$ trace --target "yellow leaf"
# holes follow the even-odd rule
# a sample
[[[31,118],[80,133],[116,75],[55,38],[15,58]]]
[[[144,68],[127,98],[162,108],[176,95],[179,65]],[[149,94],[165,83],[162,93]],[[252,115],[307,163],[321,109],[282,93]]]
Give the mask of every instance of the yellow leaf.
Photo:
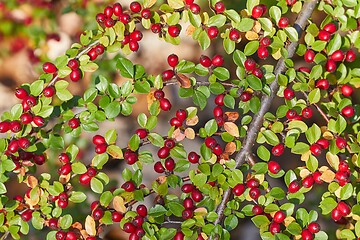
[[[143,6],[144,4],[144,8],[150,8],[155,4],[157,0],[145,0]]]
[[[124,199],[123,198],[119,196],[115,196],[113,199],[113,206],[115,210],[119,212],[124,213],[126,212],[126,208],[124,203]]]
[[[195,137],[195,132],[192,128],[188,128],[186,129],[185,130],[185,134],[186,138],[190,139],[194,139]]]
[[[96,226],[95,221],[91,216],[87,216],[86,218],[85,225],[86,232],[91,236],[95,236],[96,234]]]
[[[224,125],[224,129],[231,135],[235,137],[239,137],[239,130],[236,124],[232,122],[225,122]]]
[[[247,31],[245,35],[246,39],[247,39],[251,41],[252,40],[258,39],[259,37],[259,36],[256,32],[252,31],[248,31],[248,33]]]

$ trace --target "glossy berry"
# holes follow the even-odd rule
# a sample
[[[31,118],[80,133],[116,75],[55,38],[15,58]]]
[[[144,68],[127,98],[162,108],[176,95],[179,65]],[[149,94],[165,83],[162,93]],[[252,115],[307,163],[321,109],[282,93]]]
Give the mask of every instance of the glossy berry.
[[[171,118],[170,121],[170,125],[176,127],[177,127],[177,128],[182,126],[182,123],[178,118],[174,117],[175,118]]]
[[[160,99],[160,108],[164,111],[168,111],[170,110],[172,106],[169,100],[165,98],[161,98],[163,99]]]
[[[208,37],[211,39],[213,39],[217,37],[219,33],[219,31],[217,27],[215,26],[210,26],[207,30]]]
[[[260,68],[256,68],[252,70],[252,74],[259,78],[260,80],[263,76],[263,72]]]
[[[190,198],[185,198],[183,202],[183,205],[185,209],[193,209],[194,207],[194,203],[192,199]]]
[[[146,206],[141,204],[142,205],[138,205],[136,209],[136,213],[137,212],[139,216],[144,217],[148,216],[147,215],[147,208]]]
[[[274,215],[273,217],[273,221],[278,223],[282,223],[284,220],[286,216],[286,214],[282,211],[277,211]]]
[[[313,173],[313,176],[315,183],[320,184],[324,183],[323,182],[322,178],[321,180],[322,173],[318,171],[317,171]]]
[[[310,148],[311,153],[315,156],[319,156],[320,155],[322,151],[322,147],[318,144],[315,143],[311,145]]]
[[[288,88],[287,87],[284,91],[284,97],[286,100],[290,100],[294,98],[295,97],[295,93],[292,89]]]
[[[340,201],[337,206],[337,209],[340,211],[341,215],[345,217],[346,216],[350,214],[351,213],[351,209],[345,202],[341,201]]]
[[[340,149],[342,149],[346,147],[347,145],[347,143],[345,139],[341,137],[337,137],[336,139],[336,143],[335,141],[337,147]]]
[[[169,55],[167,59],[167,63],[168,63],[170,67],[174,67],[178,64],[179,60],[178,56],[176,54],[172,54],[170,55]]]
[[[195,202],[199,202],[203,199],[203,195],[202,194],[199,190],[196,189],[191,192],[191,197]]]
[[[192,13],[195,14],[199,14],[201,9],[200,10],[200,6],[198,4],[194,3],[193,3],[191,4],[190,4],[189,8]]]
[[[165,168],[164,167],[160,161],[159,161],[155,163],[154,166],[154,171],[158,173],[163,173],[165,172]]]
[[[71,169],[71,165],[72,164],[68,163],[60,167],[58,171],[59,175],[66,175],[70,173],[72,168]]]
[[[162,79],[165,81],[172,79],[174,77],[175,73],[173,70],[166,70],[164,71],[163,71],[162,75]]]
[[[289,19],[286,17],[281,17],[278,22],[278,27],[281,28],[286,28],[289,24]]]
[[[264,10],[262,6],[259,5],[255,6],[252,10],[252,17],[256,19],[260,17],[264,14]]]
[[[73,69],[69,75],[69,78],[74,82],[75,82],[79,81],[82,77],[82,73],[80,69],[74,69],[74,71]]]
[[[104,211],[100,208],[95,209],[92,213],[92,217],[93,215],[94,220],[96,220],[96,221],[101,219],[103,217],[104,213]]]
[[[68,205],[68,200],[67,199],[65,200],[61,200],[59,199],[57,203],[58,207],[63,208],[61,209],[65,209]]]
[[[225,7],[224,3],[222,1],[218,1],[220,2],[217,2],[214,6],[215,11],[217,14],[222,13],[224,12],[226,8]]]
[[[202,55],[200,57],[200,64],[203,66],[208,68],[209,67],[212,65],[212,61],[211,60],[208,56]]]
[[[249,192],[249,196],[254,200],[258,199],[261,194],[260,189],[258,188],[252,188]]]
[[[354,51],[350,49],[350,51],[349,49],[346,53],[345,60],[348,62],[352,62],[356,59],[356,55]]]
[[[337,50],[333,52],[330,57],[333,61],[338,62],[343,60],[344,59],[344,55],[342,51],[341,50]]]
[[[159,100],[164,98],[165,94],[162,90],[156,90],[154,93],[154,95],[155,99]]]
[[[255,60],[251,58],[247,58],[244,63],[244,66],[247,71],[251,71],[255,69],[256,65],[256,64]]]
[[[271,172],[273,174],[277,174],[281,169],[280,165],[275,161],[269,161],[268,164],[268,168],[269,172]]]
[[[118,17],[121,23],[122,22],[124,24],[128,24],[130,22],[131,18],[131,16],[129,14],[123,13],[122,14],[121,13],[119,17]]]
[[[334,60],[330,59],[326,62],[325,67],[326,71],[330,72],[331,73],[336,71],[337,65],[336,67],[336,62]]]
[[[170,149],[166,147],[162,147],[158,150],[157,154],[159,158],[164,159],[168,157],[170,153]]]
[[[56,240],[65,240],[66,238],[66,232],[61,231],[57,231],[55,236],[56,238]]]
[[[135,232],[136,228],[137,227],[133,226],[135,225],[129,222],[128,222],[124,224],[123,229],[124,231],[128,233],[132,233]]]
[[[290,6],[294,5],[297,1],[298,0],[286,0],[287,5]]]
[[[52,97],[55,93],[55,88],[52,86],[48,86],[46,87],[45,87],[43,91],[43,95],[48,98]]]
[[[169,171],[173,171],[175,167],[175,161],[171,158],[169,158],[165,160],[165,168]]]
[[[254,205],[252,209],[252,213],[255,215],[259,215],[263,213],[263,208],[262,207],[258,205]]]
[[[135,131],[136,132],[134,133],[138,135],[140,139],[143,139],[147,137],[148,133],[146,129],[138,129]]]
[[[213,147],[212,151],[215,155],[220,156],[223,152],[223,151],[222,147],[218,144],[217,144]]]
[[[214,67],[219,67],[223,65],[224,61],[223,56],[218,54],[212,57],[214,58],[211,59],[212,63],[212,65],[216,66]]]
[[[269,232],[273,235],[277,234],[275,233],[280,233],[281,229],[281,227],[279,223],[275,222],[271,222],[271,224],[269,226]]]
[[[73,118],[68,121],[68,126],[73,129],[75,129],[79,127],[80,125],[80,120],[77,118]]]
[[[209,148],[211,149],[214,148],[217,143],[215,139],[211,137],[207,137],[205,140],[205,145]]]
[[[79,178],[79,183],[83,185],[85,185],[85,186],[90,184],[91,178],[87,173],[84,173],[80,175]]]
[[[29,209],[25,210],[25,211],[21,213],[21,219],[26,222],[30,221],[31,220],[33,211]]]
[[[323,31],[324,30],[330,33],[331,34],[335,33],[337,30],[337,28],[335,24],[333,23],[329,23],[327,24],[323,27]]]
[[[257,54],[260,59],[265,59],[269,56],[269,52],[267,48],[262,46],[259,46],[258,51],[257,49]]]
[[[246,91],[244,92],[240,95],[240,99],[242,102],[246,102],[248,101],[252,98],[252,94],[249,92]]]
[[[142,8],[140,3],[135,1],[131,3],[130,6],[130,10],[135,13],[136,13],[140,12]]]
[[[106,144],[106,141],[104,137],[100,135],[95,135],[92,139],[93,144],[98,145],[102,144]]]
[[[321,229],[319,224],[315,222],[311,222],[308,226],[308,230],[312,233],[314,234],[319,232],[320,230]]]
[[[145,19],[150,19],[152,15],[152,13],[150,9],[143,9],[141,12],[141,17]]]
[[[138,160],[138,154],[129,150],[127,151],[126,151],[124,155],[124,159],[127,164],[131,165],[135,164]]]
[[[110,28],[114,26],[115,25],[115,21],[111,18],[107,18],[104,23],[104,26],[108,28]]]
[[[300,189],[300,185],[298,181],[297,180],[293,180],[289,185],[288,188],[288,192],[291,193],[295,193]]]
[[[182,218],[186,220],[187,219],[189,219],[193,217],[193,211],[190,209],[187,209],[183,210],[182,214]]]
[[[35,155],[33,158],[35,164],[39,165],[43,165],[45,163],[46,159],[45,155],[43,154],[39,155]]]
[[[341,114],[345,117],[349,118],[353,116],[354,116],[355,112],[354,107],[352,106],[347,106],[345,107],[341,110]]]
[[[253,179],[249,179],[246,183],[246,186],[249,188],[256,188],[260,186],[258,185],[260,185],[258,180],[254,178],[251,178]]]
[[[129,43],[129,49],[134,52],[138,51],[139,47],[139,43],[138,42],[134,40],[130,40]]]
[[[43,64],[43,71],[46,73],[52,74],[56,72],[57,70],[56,66],[53,63],[47,62]]]
[[[153,33],[160,33],[161,29],[161,25],[159,24],[151,24],[151,27],[150,28]]]
[[[232,42],[233,41],[237,42],[240,38],[240,34],[239,30],[238,30],[234,28],[230,30],[229,34],[229,38]]]
[[[331,216],[334,221],[339,221],[342,217],[343,216],[341,212],[336,208],[334,208],[331,213]]]
[[[339,163],[338,168],[339,171],[344,171],[344,172],[349,170],[349,166],[347,162],[343,160],[342,159]]]
[[[125,182],[121,187],[122,188],[127,192],[132,192],[134,191],[136,187],[134,183],[135,182],[129,181]]]
[[[271,39],[268,37],[264,37],[260,39],[260,46],[267,47],[271,44]]]
[[[184,234],[181,232],[177,232],[174,237],[174,240],[184,240]]]
[[[305,62],[310,63],[314,61],[315,56],[315,52],[313,50],[309,49],[305,52],[304,57]]]
[[[218,106],[213,109],[213,113],[214,117],[218,117],[223,116],[223,111],[221,107]]]
[[[284,144],[281,144],[281,143],[277,145],[272,148],[272,154],[275,156],[279,156],[283,154],[285,148]]]
[[[120,222],[123,217],[123,215],[119,212],[115,211],[111,213],[113,223],[114,222]]]
[[[345,84],[341,86],[341,92],[344,96],[348,97],[352,95],[353,91],[353,89],[350,85],[346,84]]]
[[[309,175],[303,179],[302,182],[302,186],[305,188],[309,188],[313,186],[314,182],[313,176],[311,175]]]
[[[324,30],[320,30],[318,34],[318,38],[321,40],[326,42],[330,40],[331,36],[332,35],[328,32]]]
[[[179,36],[181,30],[180,29],[178,26],[173,25],[168,27],[168,32],[171,37],[175,37]]]
[[[181,188],[181,190],[185,193],[189,193],[193,191],[194,189],[194,185],[192,184],[186,183],[188,184],[184,184]]]
[[[171,149],[174,148],[176,143],[175,143],[174,139],[169,138],[165,140],[164,143],[164,147]]]
[[[24,98],[28,97],[28,94],[26,90],[22,88],[17,88],[15,92],[15,96],[19,99],[26,99]]]
[[[319,79],[321,80],[317,80],[315,84],[315,88],[316,87],[322,90],[327,90],[329,87],[329,81],[326,79]]]
[[[191,151],[188,155],[188,158],[189,162],[195,164],[199,162],[200,157],[197,153],[192,151],[192,153]]]
[[[17,133],[21,131],[22,130],[22,126],[20,122],[16,120],[13,121],[12,120],[9,124],[9,126],[10,130],[14,133]]]
[[[182,122],[186,120],[187,116],[187,114],[186,110],[182,109],[178,109],[176,112],[176,116],[178,120]]]
[[[313,240],[314,238],[313,234],[307,229],[303,229],[301,234],[302,240]]]
[[[302,111],[301,116],[302,114],[302,117],[306,119],[310,119],[313,115],[313,110],[309,107],[305,107]]]
[[[216,105],[221,106],[225,105],[224,104],[224,99],[225,95],[224,94],[220,94],[216,96],[214,101]]]

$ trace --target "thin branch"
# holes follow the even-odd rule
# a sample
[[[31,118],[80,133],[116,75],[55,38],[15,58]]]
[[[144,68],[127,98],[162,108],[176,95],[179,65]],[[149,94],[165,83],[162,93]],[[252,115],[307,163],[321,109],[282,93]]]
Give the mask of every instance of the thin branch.
[[[254,117],[250,125],[242,148],[237,154],[235,158],[236,164],[236,168],[240,167],[246,160],[251,152],[256,139],[258,133],[262,125],[264,116],[271,106],[272,102],[275,97],[279,87],[278,82],[278,78],[280,74],[286,70],[285,59],[281,58],[278,62],[275,68],[274,75],[275,73],[275,79],[270,85],[270,95],[263,95],[261,102],[261,106],[258,112]],[[317,0],[310,0],[312,1],[305,2],[301,11],[295,23],[294,24],[294,28],[297,30],[299,38],[308,22],[308,20],[311,16],[317,4]],[[222,220],[224,216],[224,212],[226,205],[230,198],[231,194],[231,189],[229,188],[224,192],[221,203],[219,205],[216,211],[218,215],[217,219],[214,221],[214,225],[219,224]],[[288,52],[288,57],[289,59],[293,57],[299,42],[292,42],[285,48]],[[212,240],[214,236],[210,236],[210,240]],[[215,236],[215,240],[219,238],[218,236]]]

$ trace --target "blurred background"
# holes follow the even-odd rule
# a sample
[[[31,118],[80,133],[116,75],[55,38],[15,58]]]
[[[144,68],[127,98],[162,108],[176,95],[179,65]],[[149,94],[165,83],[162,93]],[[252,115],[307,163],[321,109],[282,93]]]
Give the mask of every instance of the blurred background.
[[[8,110],[18,101],[13,94],[15,89],[22,84],[34,81],[41,72],[42,62],[51,61],[63,54],[74,42],[78,42],[80,34],[86,29],[97,29],[95,15],[115,1],[102,0],[0,0],[0,113]],[[139,51],[130,55],[130,59],[135,63],[142,64],[149,74],[158,74],[167,69],[166,57],[174,52],[181,59],[187,59],[197,63],[201,54],[212,56],[216,53],[223,53],[221,41],[216,42],[204,53],[197,44],[183,32],[181,36],[182,40],[180,46],[174,46],[159,40],[157,35],[145,30],[144,38],[141,42]],[[98,75],[103,75],[115,82],[120,84],[122,80],[115,68],[115,61],[111,61],[117,54],[102,56],[104,57],[97,62],[100,66],[98,71],[90,75],[86,75],[79,83],[70,83],[70,90],[73,94],[81,96],[85,89],[94,82]],[[132,116],[125,119],[119,118],[100,127],[100,134],[104,134],[108,128],[116,128],[120,136],[119,141],[124,144],[119,144],[122,148],[136,128],[136,117],[141,112],[147,112],[146,96],[142,96],[135,105]],[[248,240],[259,239],[259,231],[247,217],[247,220],[240,220],[239,227],[233,232],[232,239]],[[79,139],[68,139],[68,143],[75,142],[83,149],[79,157],[85,162],[90,163],[93,155],[93,150],[89,140],[93,135],[83,136]],[[326,189],[325,185],[321,186],[317,185],[311,193],[306,195],[307,199],[303,205],[307,210],[316,209],[322,194]],[[167,89],[167,96],[171,96],[172,102],[176,103],[175,109],[184,108],[190,106],[191,102],[177,97],[178,86]],[[103,239],[127,239],[118,226],[113,226],[104,230]],[[323,230],[327,231],[330,239],[335,239],[335,227],[328,218],[320,218],[319,222]],[[77,211],[76,220],[82,221],[89,211],[88,206],[96,197],[89,195],[87,205],[82,208],[72,208],[68,211]],[[118,164],[110,167],[106,170],[114,180],[120,180],[121,171],[124,166]],[[240,10],[245,8],[246,1],[238,1],[224,0],[226,7]],[[22,239],[45,239],[47,228],[40,233],[32,229],[30,235],[22,237]],[[199,115],[202,122],[205,122],[211,118],[213,102]],[[9,195],[23,194],[26,190],[26,186],[18,187],[17,178],[8,184],[15,186],[16,191],[10,192]],[[281,161],[284,170],[292,169],[298,166],[300,161]],[[185,143],[188,151],[199,149],[201,142],[196,143],[192,142]],[[166,134],[166,128],[162,128],[161,124],[168,124],[168,119],[163,118],[156,131],[160,134]],[[145,178],[149,181],[146,185],[150,185],[156,177],[149,168]],[[286,188],[281,178],[270,181],[274,185]],[[230,63],[231,56],[226,56],[225,60],[229,65],[230,72],[234,73],[236,68]],[[236,47],[242,49],[248,41],[244,38]],[[319,24],[324,17],[320,14],[316,14],[316,20]],[[130,0],[118,1],[124,6],[129,6]],[[263,1],[266,5],[270,6],[277,1]],[[296,66],[300,66],[304,63],[299,56]],[[205,8],[208,1],[197,1]],[[296,15],[292,13],[289,17],[291,22],[295,19]],[[114,182],[112,187],[117,187],[121,184]],[[273,110],[280,103],[274,102]],[[321,121],[321,118],[316,118],[312,121]],[[289,152],[283,159],[289,159]],[[323,164],[327,161],[322,158]],[[271,64],[271,59],[266,61]],[[52,157],[57,157],[55,152]],[[169,118],[175,114],[169,114]]]

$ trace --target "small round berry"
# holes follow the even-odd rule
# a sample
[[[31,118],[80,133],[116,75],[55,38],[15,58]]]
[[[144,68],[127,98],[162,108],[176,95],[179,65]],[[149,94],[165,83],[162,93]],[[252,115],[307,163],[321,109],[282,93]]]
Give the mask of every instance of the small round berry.
[[[199,5],[195,3],[191,3],[193,4],[190,4],[189,8],[192,13],[195,14],[199,14],[201,9]]]
[[[138,129],[135,131],[136,132],[134,133],[138,135],[140,139],[143,139],[147,137],[148,133],[146,129]]]
[[[331,36],[332,35],[328,32],[324,30],[320,30],[318,34],[318,38],[321,40],[326,42],[330,40]]]
[[[295,97],[295,93],[294,90],[290,89],[291,88],[286,88],[284,91],[284,97],[286,100],[290,100],[294,98]]]
[[[21,219],[26,222],[30,221],[32,217],[33,211],[29,209],[25,210],[25,211],[21,213]]]
[[[189,162],[195,164],[199,162],[200,157],[197,153],[192,151],[192,153],[191,151],[188,155],[188,158]]]
[[[122,188],[127,192],[133,192],[136,188],[135,184],[133,183],[135,182],[129,181],[125,182],[121,187]]]
[[[216,13],[219,14],[224,12],[226,8],[225,7],[224,3],[222,1],[218,1],[220,2],[215,3],[214,8]]]
[[[341,92],[344,96],[348,97],[352,95],[353,91],[353,89],[350,85],[346,84],[345,84],[341,86]]]
[[[56,72],[57,70],[56,66],[53,63],[47,62],[43,64],[43,71],[46,73],[52,74]]]
[[[309,188],[313,186],[314,182],[315,182],[313,176],[311,175],[309,175],[303,179],[302,182],[302,186],[305,188]]]
[[[168,63],[170,67],[174,67],[179,63],[179,59],[177,55],[176,54],[172,54],[170,55],[169,55],[167,59],[167,63]]]
[[[159,24],[151,24],[151,27],[150,28],[153,33],[157,33],[156,34],[161,32],[161,25]]]
[[[335,33],[337,30],[337,28],[335,24],[331,22],[331,23],[326,24],[323,28],[323,30],[324,30],[330,33],[331,34]]]
[[[235,196],[239,196],[243,194],[245,190],[245,185],[243,184],[237,184],[232,190],[232,191]]]
[[[173,25],[168,27],[168,32],[171,37],[178,37],[180,33],[181,29],[177,26]]]
[[[313,50],[309,49],[305,52],[304,57],[305,62],[310,63],[312,63],[314,60],[315,56],[315,52]]]
[[[336,143],[335,141],[337,147],[340,149],[342,149],[346,147],[347,145],[347,143],[345,139],[341,137],[337,137],[336,139]]]
[[[207,68],[211,66],[212,65],[212,61],[211,60],[208,56],[202,55],[200,57],[200,64],[205,67]]]
[[[212,61],[212,65],[216,66],[214,67],[219,67],[223,65],[224,61],[223,57],[221,55],[217,54],[218,55],[213,56],[212,60],[210,61]]]
[[[154,93],[154,95],[155,99],[160,100],[164,98],[165,94],[162,90],[156,90]]]
[[[55,87],[53,86],[48,86],[46,87],[45,87],[43,91],[43,95],[48,98],[52,97],[53,95],[54,97],[55,91]]]
[[[315,156],[317,156],[321,155],[322,149],[322,148],[319,144],[315,143],[311,145],[310,148],[311,153]]]
[[[346,53],[345,60],[348,62],[352,62],[356,59],[356,55],[354,51],[350,49],[350,51],[349,49]]]
[[[337,65],[336,67],[336,62],[334,60],[330,59],[326,61],[325,67],[326,71],[330,72],[331,73],[336,71]]]
[[[160,161],[159,161],[155,163],[154,166],[154,171],[158,173],[163,173],[165,172],[165,168],[164,167]]]
[[[282,223],[286,217],[286,214],[282,211],[278,211],[274,214],[273,221],[278,223]]]
[[[280,165],[275,161],[269,161],[268,164],[268,168],[269,172],[271,172],[273,174],[277,174],[281,169]]]
[[[141,17],[145,19],[150,19],[152,15],[152,14],[151,10],[146,8],[147,9],[143,9],[141,12]]]
[[[354,116],[355,112],[354,107],[352,106],[348,106],[344,107],[341,111],[341,114],[346,117],[349,118],[353,116]]]
[[[139,13],[141,11],[142,7],[140,3],[135,1],[131,3],[130,6],[130,10],[135,13]]]
[[[238,30],[234,28],[230,30],[229,34],[229,38],[232,42],[233,41],[237,42],[240,38],[240,34],[239,30]]]
[[[312,233],[314,234],[319,232],[320,230],[321,229],[319,224],[315,222],[311,222],[308,226],[308,230]]]
[[[278,22],[278,27],[281,28],[286,28],[289,24],[289,19],[286,17],[281,17]]]
[[[256,19],[260,17],[264,14],[264,10],[262,6],[259,5],[255,6],[252,10],[252,17]]]
[[[279,156],[283,154],[285,148],[284,144],[281,144],[281,143],[277,145],[272,148],[272,154],[275,156]]]
[[[254,200],[258,199],[261,194],[260,189],[258,188],[252,188],[249,192],[249,196]]]
[[[269,226],[269,232],[273,235],[277,234],[275,233],[280,233],[281,229],[281,228],[280,224],[276,222],[272,222]]]
[[[256,68],[256,64],[255,60],[251,58],[247,58],[244,63],[244,68],[245,66],[246,71],[251,71],[255,69]]]
[[[115,211],[111,213],[112,217],[112,221],[115,222],[120,222],[123,217],[123,216],[124,215],[119,212]]]
[[[80,120],[77,118],[73,118],[68,121],[68,126],[73,129],[75,129],[79,127],[80,125]]]
[[[169,171],[171,172],[172,171],[175,169],[175,161],[171,158],[167,158],[165,161],[165,168]]]
[[[27,91],[23,88],[17,88],[15,92],[15,96],[19,99],[23,99],[22,100],[26,98],[27,96],[28,98],[28,94]]]
[[[172,106],[170,102],[167,98],[163,98],[161,99],[160,100],[160,108],[164,111],[168,111],[170,110]]]
[[[74,71],[73,69],[69,75],[70,79],[74,82],[75,82],[79,81],[82,77],[82,73],[80,69],[74,69]]]
[[[344,53],[340,50],[337,50],[333,52],[330,57],[332,60],[336,62],[343,61],[344,57]]]
[[[175,72],[172,70],[171,69],[163,71],[162,76],[163,81],[167,81],[171,79],[175,76]]]
[[[102,144],[106,144],[106,141],[104,137],[100,135],[95,135],[92,139],[93,144],[98,145]]]
[[[322,90],[327,90],[329,87],[329,81],[326,79],[319,79],[321,80],[317,80],[315,84],[315,88],[316,87]]]
[[[289,185],[288,188],[288,192],[291,193],[295,193],[300,189],[300,185],[298,181],[297,180],[293,180]]]
[[[142,205],[138,205],[136,209],[136,212],[140,215],[138,216],[145,217],[147,216],[147,208],[146,206],[141,204]]]
[[[217,37],[219,33],[219,31],[217,27],[215,26],[210,26],[207,30],[208,37],[211,39],[213,39]]]
[[[257,52],[258,57],[261,59],[265,59],[269,56],[269,52],[267,48],[262,46],[259,46]]]
[[[202,194],[199,190],[196,189],[191,192],[191,197],[195,202],[199,202],[203,199],[203,195]]]
[[[194,185],[189,183],[185,184],[181,187],[182,192],[187,193],[189,193],[193,191],[194,189]]]
[[[158,150],[157,154],[159,158],[164,159],[168,157],[170,153],[170,149],[166,147],[162,147]]]
[[[314,238],[313,234],[307,229],[303,229],[301,234],[302,240],[313,240]]]
[[[302,111],[302,113],[301,113],[304,118],[306,119],[310,119],[313,115],[313,110],[309,107],[305,107]]]

